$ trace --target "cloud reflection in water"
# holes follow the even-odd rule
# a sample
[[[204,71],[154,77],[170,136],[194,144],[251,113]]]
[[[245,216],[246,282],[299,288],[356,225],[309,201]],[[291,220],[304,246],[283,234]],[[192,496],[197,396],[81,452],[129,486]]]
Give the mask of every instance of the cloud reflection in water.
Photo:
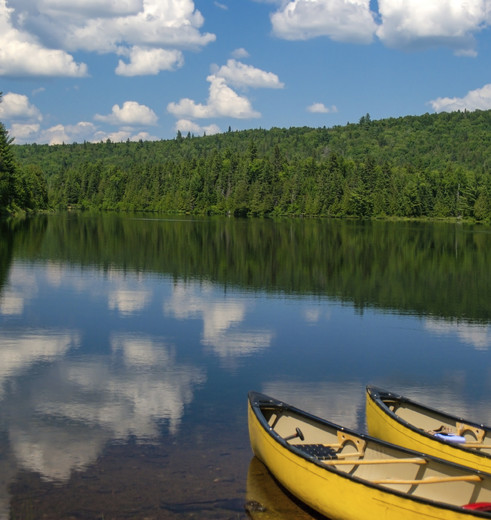
[[[470,345],[479,350],[487,350],[491,345],[491,330],[489,326],[481,324],[465,322],[430,319],[425,320],[425,328],[435,334],[440,335],[457,335],[462,342]]]
[[[172,348],[161,341],[146,336],[115,334],[111,337],[111,354],[70,358],[65,356],[70,347],[77,344],[77,334],[38,334],[23,338],[1,338],[3,347],[0,351],[0,375],[3,381],[31,368],[38,360],[50,362],[36,369],[36,376],[25,380],[22,392],[18,392],[3,405],[11,450],[21,467],[40,473],[45,479],[63,481],[69,478],[71,471],[82,469],[96,460],[107,441],[114,439],[126,440],[130,436],[135,436],[137,440],[147,442],[159,435],[160,424],[164,421],[171,435],[177,433],[186,405],[192,401],[195,388],[206,381],[205,371],[192,365],[178,362]]]
[[[230,361],[238,357],[247,356],[269,347],[274,336],[273,331],[264,329],[255,330],[250,328],[246,329],[244,324],[250,303],[239,299],[228,299],[224,301],[223,295],[219,297],[214,295],[212,286],[179,283],[175,285],[171,300],[164,302],[164,315],[171,315],[180,320],[195,318],[199,318],[203,320],[202,344],[212,348],[213,352],[224,361]]]

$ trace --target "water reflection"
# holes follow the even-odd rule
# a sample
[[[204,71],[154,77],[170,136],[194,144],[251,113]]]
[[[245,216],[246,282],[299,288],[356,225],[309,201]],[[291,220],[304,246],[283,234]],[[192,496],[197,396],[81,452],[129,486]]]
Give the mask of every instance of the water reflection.
[[[38,287],[36,279],[32,272],[22,267],[19,268],[15,267],[11,269],[9,280],[9,284],[4,291],[0,292],[0,314],[7,316],[21,315],[23,313],[25,302],[34,297],[38,292]]]
[[[75,332],[65,331],[41,331],[36,330],[32,331],[19,333],[0,331],[0,400],[4,397],[6,383],[28,371],[30,367],[39,362],[53,362],[67,353],[69,349],[78,347],[80,340],[79,334]]]
[[[364,390],[362,382],[335,382],[315,381],[306,383],[287,381],[273,381],[265,383],[261,391],[266,394],[272,396],[296,407],[340,425],[346,427],[361,431],[365,430],[364,419]]]
[[[487,228],[446,224],[297,220],[277,222],[262,220],[246,223],[230,219],[174,219],[148,220],[107,215],[97,217],[73,214],[69,216],[27,220],[15,234],[16,241],[8,231],[2,266],[7,266],[14,253],[18,259],[30,259],[34,255],[41,261],[84,266],[98,266],[108,273],[114,270],[129,273],[157,273],[173,277],[176,281],[191,280],[216,283],[226,287],[235,287],[288,294],[323,295],[349,302],[361,310],[373,307],[403,313],[462,319],[468,321],[489,320],[491,313],[489,265],[491,260],[491,235]],[[149,302],[144,294],[115,296],[111,302],[115,309],[141,310]]]
[[[70,344],[66,338],[60,339],[33,337],[28,345],[37,345],[21,360],[24,369],[39,359],[49,360],[50,364],[38,370],[36,376],[26,381],[22,392],[9,396],[9,402],[3,404],[9,411],[9,441],[20,466],[39,473],[45,478],[61,481],[68,479],[73,470],[80,470],[96,460],[106,442],[111,439],[125,440],[134,435],[138,443],[158,438],[161,425],[165,425],[171,434],[177,434],[185,406],[191,402],[195,388],[206,380],[204,370],[178,362],[172,348],[152,338],[114,335],[111,339],[113,356],[85,357],[81,359],[63,359],[55,363],[54,357],[65,354]],[[13,363],[8,364],[10,351],[2,350],[0,361],[11,367]],[[22,348],[20,342],[12,342],[12,348]],[[8,377],[14,376],[11,369]]]
[[[200,284],[192,283],[178,283],[174,285],[171,298],[164,303],[164,314],[173,316],[178,319],[183,320],[199,317],[203,322],[202,344],[211,347],[214,353],[220,357],[225,363],[238,357],[251,355],[269,347],[274,334],[271,330],[264,329],[254,330],[246,322],[248,306],[245,300],[224,299],[223,295],[215,293],[213,286],[208,283]]]
[[[255,456],[250,463],[247,476],[246,509],[250,517],[254,520],[326,520],[326,517],[320,515],[303,504],[298,501],[283,488],[272,476],[267,469]]]
[[[471,323],[467,323],[463,321],[453,321],[433,319],[427,319],[425,322],[425,327],[431,332],[437,335],[454,335],[459,337],[460,341],[473,347],[478,350],[487,350],[491,345],[491,330],[488,324]]]
[[[122,511],[138,511],[133,518],[146,517],[224,519],[242,513],[250,455],[245,408],[247,390],[259,390],[342,425],[364,431],[364,388],[369,382],[480,422],[491,422],[488,399],[491,388],[489,270],[491,235],[470,228],[429,225],[294,221],[282,222],[221,219],[148,221],[116,216],[68,216],[28,220],[12,230],[0,247],[0,518],[23,517],[22,501],[32,503],[48,518],[82,515],[82,495],[91,503],[91,517],[123,517]],[[311,514],[274,490],[270,518],[312,518]],[[260,483],[253,495],[269,487],[266,472],[252,469]]]

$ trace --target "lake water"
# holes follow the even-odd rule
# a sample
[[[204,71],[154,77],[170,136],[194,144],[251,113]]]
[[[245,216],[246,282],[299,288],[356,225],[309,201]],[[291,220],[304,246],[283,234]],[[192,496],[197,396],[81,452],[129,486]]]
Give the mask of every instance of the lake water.
[[[259,390],[338,423],[365,431],[364,392],[366,384],[375,384],[484,423],[491,423],[490,387],[491,383],[491,229],[449,224],[290,220],[281,221],[68,214],[0,223],[0,519],[247,519],[246,500],[259,500],[268,510],[255,516],[267,520],[318,518],[279,489],[249,448],[246,411],[248,390]]]

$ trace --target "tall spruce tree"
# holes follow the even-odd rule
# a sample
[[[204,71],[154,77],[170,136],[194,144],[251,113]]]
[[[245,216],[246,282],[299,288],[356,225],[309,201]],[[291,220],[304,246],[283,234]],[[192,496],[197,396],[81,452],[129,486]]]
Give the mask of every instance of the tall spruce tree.
[[[0,121],[0,213],[5,213],[12,204],[15,194],[15,178],[16,170],[14,157],[11,145],[13,138],[10,138],[8,132],[3,124]],[[0,91],[0,104],[2,101],[2,94]]]

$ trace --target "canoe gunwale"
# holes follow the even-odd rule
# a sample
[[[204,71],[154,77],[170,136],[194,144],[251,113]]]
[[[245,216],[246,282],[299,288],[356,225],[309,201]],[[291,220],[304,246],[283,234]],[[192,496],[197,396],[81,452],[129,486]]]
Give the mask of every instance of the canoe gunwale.
[[[437,462],[442,462],[450,466],[462,467],[461,465],[419,452],[395,445],[380,439],[369,436],[341,426],[285,403],[262,393],[251,391],[248,396],[250,407],[256,420],[267,434],[271,438],[284,449],[326,471],[334,474],[338,477],[359,485],[422,504],[428,505],[443,510],[449,510],[473,517],[491,518],[489,514],[474,510],[465,509],[460,506],[450,504],[424,497],[413,495],[409,496],[402,491],[372,482],[366,479],[347,473],[332,466],[323,464],[321,460],[286,442],[267,422],[260,408],[269,406],[273,409],[292,412],[300,416],[356,436],[366,441],[390,448],[395,448],[402,453],[423,458],[427,460],[433,459]],[[475,469],[464,468],[475,475],[489,475],[486,473]],[[277,478],[279,476],[272,474]]]
[[[366,391],[369,398],[381,411],[406,428],[417,434],[422,436],[444,446],[459,450],[465,453],[471,452],[483,458],[491,459],[491,453],[483,451],[477,451],[480,446],[467,447],[463,444],[457,443],[453,443],[435,436],[422,429],[417,427],[398,415],[393,411],[384,403],[383,399],[388,398],[403,404],[407,404],[417,409],[425,410],[429,412],[445,418],[451,421],[464,423],[469,426],[481,429],[491,433],[491,427],[474,422],[458,416],[447,413],[417,402],[404,396],[367,384]]]

